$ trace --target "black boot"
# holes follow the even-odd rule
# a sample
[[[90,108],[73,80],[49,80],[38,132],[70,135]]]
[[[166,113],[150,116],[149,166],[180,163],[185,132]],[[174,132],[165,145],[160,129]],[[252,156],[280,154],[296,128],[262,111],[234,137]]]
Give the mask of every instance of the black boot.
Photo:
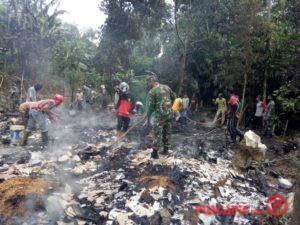
[[[20,142],[21,147],[22,146],[26,146],[28,141],[28,138],[30,134],[31,133],[24,130],[23,132],[23,136]]]
[[[46,131],[47,132],[42,132],[42,145],[46,146],[48,143],[48,139],[49,141],[48,136],[48,132]]]
[[[166,155],[168,155],[168,146],[164,146],[163,151],[161,154]]]
[[[160,158],[159,157],[158,153],[158,149],[154,148],[153,149],[153,150],[151,154],[151,158],[156,159]]]

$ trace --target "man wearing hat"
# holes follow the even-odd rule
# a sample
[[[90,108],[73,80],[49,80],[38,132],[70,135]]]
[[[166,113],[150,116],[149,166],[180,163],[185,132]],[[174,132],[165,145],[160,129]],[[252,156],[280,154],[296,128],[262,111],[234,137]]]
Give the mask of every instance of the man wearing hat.
[[[26,102],[33,102],[37,101],[37,92],[38,92],[42,89],[43,85],[41,84],[35,84],[35,85],[29,88],[27,93]]]

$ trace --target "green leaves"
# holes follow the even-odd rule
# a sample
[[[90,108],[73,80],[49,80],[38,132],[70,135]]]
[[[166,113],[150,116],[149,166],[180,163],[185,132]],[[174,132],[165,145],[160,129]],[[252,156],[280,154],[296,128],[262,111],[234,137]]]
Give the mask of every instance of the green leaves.
[[[295,85],[294,85],[290,82],[288,82],[288,83],[282,86],[277,90],[273,93],[276,95],[278,103],[279,103],[282,109],[282,113],[300,113],[300,90],[297,89]]]
[[[12,50],[9,52],[8,59],[10,64],[18,63],[20,70],[15,72],[21,72],[25,74],[25,76],[37,76],[37,74],[43,74],[48,72],[49,66],[49,57],[52,53],[51,51],[53,46],[57,41],[60,25],[56,17],[64,12],[57,10],[58,0],[44,1],[46,0],[26,0],[22,1],[14,0],[9,0],[4,3],[5,10],[1,11],[1,17],[3,20],[3,28],[0,25],[1,33],[5,34],[5,45]]]

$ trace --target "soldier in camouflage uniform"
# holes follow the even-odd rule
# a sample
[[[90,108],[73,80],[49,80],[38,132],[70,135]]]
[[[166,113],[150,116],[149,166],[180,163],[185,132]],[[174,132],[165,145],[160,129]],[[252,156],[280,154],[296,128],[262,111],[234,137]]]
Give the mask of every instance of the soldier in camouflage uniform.
[[[168,154],[169,145],[169,139],[171,132],[172,110],[172,104],[175,98],[175,94],[172,91],[167,85],[163,85],[158,82],[156,75],[152,75],[148,77],[148,82],[152,89],[149,92],[149,101],[148,120],[148,124],[150,124],[150,117],[153,112],[155,112],[155,119],[153,128],[154,134],[153,147],[153,151],[151,157],[156,159],[159,158],[158,154],[158,150],[160,147],[164,147],[163,154]]]
[[[269,102],[263,116],[263,122],[264,132],[264,136],[271,138],[272,136],[273,125],[273,121],[275,116],[275,103],[271,95],[270,94],[267,98]]]
[[[18,104],[19,106],[19,91],[17,87],[15,85],[11,90],[10,92],[11,96],[11,109],[12,111],[16,111],[17,109]]]

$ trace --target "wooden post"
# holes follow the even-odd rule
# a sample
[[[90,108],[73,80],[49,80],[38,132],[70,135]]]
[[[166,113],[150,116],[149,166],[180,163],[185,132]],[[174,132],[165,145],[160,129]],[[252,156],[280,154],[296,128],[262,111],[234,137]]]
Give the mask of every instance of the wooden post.
[[[21,80],[20,93],[20,102],[22,102],[23,96],[22,92],[23,94],[22,90],[24,89],[24,71],[23,71],[21,76]]]
[[[287,127],[288,129],[289,120],[287,120],[286,123],[284,130],[283,136],[285,137],[286,135]],[[274,134],[274,131],[273,132]]]

